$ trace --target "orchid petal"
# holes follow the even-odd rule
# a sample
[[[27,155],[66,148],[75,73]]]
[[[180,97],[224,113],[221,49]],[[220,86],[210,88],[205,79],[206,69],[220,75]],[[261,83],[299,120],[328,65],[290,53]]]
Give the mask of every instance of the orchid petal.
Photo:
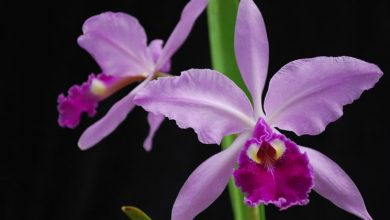
[[[247,205],[252,206],[256,206],[260,204],[273,204],[281,209],[286,209],[294,205],[306,205],[309,201],[308,199],[309,193],[313,187],[313,173],[307,155],[301,152],[296,144],[286,137],[278,132],[275,133],[266,123],[263,118],[257,122],[252,138],[247,141],[241,151],[238,161],[238,165],[233,174],[236,185],[244,192],[245,196],[244,200]]]
[[[260,11],[252,0],[241,0],[239,6],[235,30],[235,50],[237,62],[242,76],[248,88],[251,93],[254,105],[256,116],[259,117],[264,115],[261,102],[262,94],[267,74],[268,67],[269,51],[267,35],[264,22]]]
[[[80,120],[83,113],[87,113],[88,116],[91,117],[95,116],[97,107],[101,97],[97,96],[91,92],[91,86],[94,80],[101,78],[107,78],[104,74],[100,74],[96,76],[94,74],[90,74],[87,81],[82,83],[81,85],[73,85],[68,91],[68,96],[61,94],[59,95],[57,100],[58,104],[57,108],[59,113],[58,123],[62,127],[74,128],[78,126]],[[111,82],[111,79],[106,80]]]
[[[322,196],[329,200],[338,207],[359,217],[365,220],[372,220],[365,206],[362,196],[354,183],[348,175],[333,161],[326,156],[316,150],[304,147],[301,147],[302,150],[306,152],[309,158],[310,164],[312,165],[315,176],[315,184],[313,189]]]
[[[381,71],[377,66],[352,57],[316,57],[316,58],[296,60],[287,64],[273,76],[270,82],[268,91],[265,98],[265,109],[268,123],[273,126],[292,131],[299,135],[307,134],[314,135],[321,133],[325,128],[327,124],[336,120],[343,115],[342,108],[343,106],[350,103],[359,98],[363,91],[372,88],[382,75]]]
[[[147,120],[149,124],[150,128],[149,129],[149,133],[144,142],[144,148],[146,151],[150,151],[152,148],[152,143],[155,133],[163,121],[164,120],[164,116],[160,115],[157,115],[152,113],[148,113]]]
[[[163,40],[159,39],[155,39],[151,41],[148,47],[148,48],[150,55],[156,64],[161,55],[163,48],[163,44],[164,44]],[[170,72],[171,68],[171,61],[169,60],[167,60],[163,66],[162,66],[158,69],[155,71],[162,71],[160,72],[166,73]]]
[[[119,125],[127,116],[129,112],[131,112],[135,105],[132,101],[135,94],[129,94],[123,98],[112,106],[106,115],[98,121],[86,129],[81,136],[78,143],[79,149],[86,150],[98,143],[116,129]]]
[[[149,75],[146,79],[123,98],[114,104],[106,114],[105,116],[86,129],[81,136],[79,140],[78,145],[81,150],[86,150],[98,143],[116,129],[119,125],[127,116],[129,112],[131,112],[135,105],[133,101],[136,92],[144,87],[151,79],[152,75]]]
[[[176,121],[180,128],[193,128],[198,135],[199,140],[203,143],[220,143],[221,139],[226,135],[238,133],[251,128],[256,124],[252,117],[253,113],[250,103],[243,91],[238,88],[232,81],[222,74],[216,71],[204,69],[205,70],[195,70],[183,71],[181,76],[159,78],[151,82],[143,89],[138,92],[134,100],[137,105],[141,105],[145,110],[156,114],[160,114]]]
[[[147,45],[147,38],[144,29],[139,23],[137,19],[124,13],[105,12],[87,19],[83,26],[83,34],[78,39],[79,45],[91,54],[105,73],[109,75],[124,76],[133,76],[144,75],[144,76],[153,70],[153,61],[148,52]]]
[[[170,36],[167,41],[164,47],[160,57],[157,63],[156,69],[159,69],[164,66],[167,61],[169,61],[172,56],[184,42],[188,36],[196,20],[206,7],[208,0],[190,0],[184,8],[182,12],[181,17],[178,23]]]
[[[234,165],[237,160],[238,155],[246,139],[250,137],[250,132],[246,132],[237,137],[236,139],[229,148],[211,157],[200,165],[189,177],[181,189],[173,207],[172,214],[172,220],[191,220],[215,201],[223,191],[227,184],[229,179],[232,174]]]

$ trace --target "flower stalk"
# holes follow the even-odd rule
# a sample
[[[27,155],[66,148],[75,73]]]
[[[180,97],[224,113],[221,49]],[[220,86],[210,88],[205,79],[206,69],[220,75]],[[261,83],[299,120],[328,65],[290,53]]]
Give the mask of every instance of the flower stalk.
[[[214,69],[223,73],[237,84],[242,89],[248,94],[248,91],[244,84],[237,66],[234,51],[234,35],[238,4],[238,0],[214,0],[209,2],[207,11],[208,15],[208,23],[210,44],[212,65]],[[243,202],[244,196],[236,186],[233,179],[231,178],[228,185],[229,192],[234,218],[236,220],[244,220],[248,219],[253,220],[265,220],[265,210],[263,205],[253,208],[246,206]],[[222,148],[225,149],[231,145],[234,140],[234,136],[228,136],[223,139]]]

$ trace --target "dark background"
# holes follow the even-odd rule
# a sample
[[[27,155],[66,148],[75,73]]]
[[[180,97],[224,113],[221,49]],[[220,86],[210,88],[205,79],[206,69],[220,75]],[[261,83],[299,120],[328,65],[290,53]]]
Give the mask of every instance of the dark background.
[[[186,0],[157,1],[153,0],[113,0],[109,1],[87,0],[68,0],[45,3],[13,1],[2,10],[6,17],[3,46],[7,48],[3,65],[1,89],[5,139],[2,143],[0,157],[0,219],[14,220],[35,219],[39,220],[48,219],[126,219],[119,209],[123,205],[130,204],[141,208],[155,219],[169,219],[171,207],[180,188],[191,172],[204,160],[220,150],[217,145],[201,145],[192,130],[181,130],[171,121],[165,121],[157,133],[153,151],[147,154],[143,149],[142,142],[147,133],[146,113],[140,108],[136,108],[115,132],[95,147],[87,151],[80,151],[76,144],[79,136],[85,128],[103,115],[113,103],[129,91],[122,91],[100,105],[98,115],[93,120],[85,117],[77,130],[60,129],[57,124],[56,99],[59,93],[64,92],[73,84],[83,82],[91,72],[99,72],[99,68],[92,58],[76,44],[84,20],[93,15],[106,11],[123,11],[136,16],[144,27],[150,39],[158,38],[167,39],[176,23]],[[333,56],[348,55],[378,64],[385,74],[375,88],[363,94],[361,98],[353,104],[345,107],[344,116],[336,122],[329,125],[324,133],[315,137],[297,137],[289,133],[289,137],[302,145],[317,148],[337,162],[353,179],[362,193],[369,211],[374,219],[384,219],[387,211],[390,185],[388,178],[389,156],[388,152],[389,112],[388,103],[389,81],[387,75],[390,71],[389,58],[390,8],[386,1],[285,1],[263,0],[256,2],[263,14],[267,27],[270,45],[270,76],[285,64],[295,59],[323,55]],[[203,13],[188,40],[173,58],[173,74],[189,68],[208,68],[210,63],[206,17]],[[315,193],[311,193],[311,201],[307,207],[294,207],[282,212],[273,207],[267,207],[267,219],[358,219],[339,209]],[[228,197],[226,191],[213,205],[200,215],[197,219],[232,219]]]

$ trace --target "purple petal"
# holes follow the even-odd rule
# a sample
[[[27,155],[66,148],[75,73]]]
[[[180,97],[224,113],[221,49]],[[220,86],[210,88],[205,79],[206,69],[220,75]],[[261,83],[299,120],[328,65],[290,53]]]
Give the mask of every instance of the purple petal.
[[[164,116],[160,115],[157,115],[152,113],[148,113],[147,121],[148,121],[150,127],[149,129],[149,133],[144,142],[144,148],[146,151],[150,151],[152,148],[152,141],[155,134],[155,133],[163,121],[164,120]]]
[[[180,128],[193,128],[198,135],[199,140],[204,143],[220,143],[221,139],[226,135],[238,133],[253,127],[255,123],[252,117],[253,113],[250,103],[243,91],[238,88],[232,81],[222,74],[212,70],[191,70],[183,72],[181,76],[160,78],[151,82],[142,90],[138,92],[134,100],[137,105],[141,105],[145,110],[156,114],[160,114],[176,121]]]
[[[371,216],[368,213],[366,208],[361,194],[356,186],[348,175],[333,161],[321,153],[315,150],[305,147],[301,147],[302,150],[306,152],[309,158],[311,164],[313,168],[315,176],[315,181],[314,190],[322,196],[326,198],[340,208],[345,210],[365,220],[372,220]]]
[[[145,76],[153,70],[154,66],[153,61],[148,52],[147,45],[147,39],[144,30],[136,18],[124,13],[105,12],[87,19],[83,26],[83,34],[78,39],[79,45],[90,53],[106,74],[121,76],[136,76],[141,75]]]
[[[273,204],[281,209],[285,209],[295,205],[304,205],[309,202],[308,195],[313,185],[313,175],[307,155],[301,152],[296,144],[281,134],[273,133],[266,123],[261,119],[256,127],[254,137],[247,142],[241,152],[239,158],[238,167],[233,173],[236,185],[246,194],[245,201],[249,206],[256,206],[260,204]]]
[[[101,73],[96,76],[94,74],[90,74],[87,81],[79,85],[73,85],[68,91],[68,95],[67,97],[62,94],[60,94],[57,100],[58,104],[57,108],[59,113],[58,124],[62,127],[74,128],[78,126],[82,113],[87,113],[88,117],[93,117],[96,113],[96,109],[99,102],[105,98],[105,94],[99,93],[92,85],[96,82],[103,87],[108,88],[116,83],[120,78],[105,75]]]
[[[161,55],[163,47],[163,41],[159,39],[154,39],[156,40],[151,41],[148,47],[149,52],[154,62],[157,63],[157,62]],[[171,66],[171,60],[167,60],[163,66],[156,71],[158,71],[166,73],[170,72]]]
[[[325,128],[327,124],[336,120],[343,115],[342,108],[343,106],[350,103],[359,98],[363,91],[372,88],[382,75],[381,71],[377,66],[352,57],[316,57],[316,58],[296,60],[287,64],[273,76],[270,82],[264,105],[268,123],[272,126],[292,131],[299,135],[307,134],[314,135],[321,133]]]
[[[172,56],[184,42],[188,36],[198,16],[202,13],[206,6],[209,0],[190,0],[184,8],[182,12],[181,17],[178,23],[170,36],[167,41],[164,47],[161,55],[157,63],[157,69],[159,69],[163,66],[169,61]]]
[[[237,138],[229,148],[211,157],[200,165],[189,177],[181,189],[173,207],[172,214],[172,220],[192,220],[197,215],[209,206],[218,198],[225,188],[232,173],[234,165],[237,159],[237,156],[245,141],[251,134],[247,132],[237,137]]]
[[[134,103],[132,102],[134,94],[130,93],[112,106],[106,115],[98,121],[86,129],[81,136],[79,140],[78,145],[81,150],[86,150],[98,143],[116,129],[119,125],[126,117],[130,111],[134,108]]]
[[[143,88],[150,80],[152,75],[148,75],[150,76],[146,79],[139,85],[134,89],[127,95],[113,105],[105,116],[86,129],[81,136],[79,140],[78,145],[81,150],[86,150],[93,146],[107,136],[116,129],[119,125],[127,116],[129,112],[131,112],[134,107],[133,99],[137,91]]]
[[[260,116],[264,115],[262,108],[261,98],[267,74],[268,67],[269,51],[267,35],[263,19],[259,10],[252,0],[241,0],[239,6],[235,30],[235,50],[237,62],[242,76],[251,94],[254,103],[256,116]]]

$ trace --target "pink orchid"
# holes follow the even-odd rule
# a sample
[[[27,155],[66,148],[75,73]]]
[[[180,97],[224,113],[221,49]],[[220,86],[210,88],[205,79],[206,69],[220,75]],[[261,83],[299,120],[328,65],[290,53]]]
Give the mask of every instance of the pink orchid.
[[[318,151],[298,145],[279,132],[276,128],[292,131],[299,135],[316,135],[324,131],[325,127],[342,116],[344,105],[352,103],[365,91],[373,87],[383,74],[377,66],[352,57],[318,57],[293,61],[281,68],[272,78],[263,105],[261,99],[268,69],[268,42],[264,22],[260,12],[252,0],[240,0],[235,33],[235,50],[238,65],[245,83],[249,90],[253,101],[253,107],[243,91],[224,75],[216,71],[195,69],[183,72],[181,76],[162,78],[152,82],[137,93],[134,99],[135,103],[151,113],[163,115],[176,121],[180,128],[193,128],[201,142],[206,144],[219,143],[225,135],[238,134],[237,138],[229,148],[211,157],[200,165],[190,176],[180,191],[172,210],[172,220],[192,219],[215,201],[225,188],[232,173],[236,184],[245,194],[245,203],[250,206],[261,204],[273,204],[283,210],[294,205],[303,205],[308,203],[308,194],[312,189],[341,208],[363,219],[372,219],[367,211],[361,194],[349,176],[333,161]],[[238,160],[238,167],[233,168]]]
[[[164,46],[162,40],[152,40],[148,46],[145,31],[136,18],[130,15],[123,13],[106,12],[87,19],[83,26],[83,34],[78,39],[78,44],[90,53],[104,72],[97,75],[91,74],[86,82],[81,85],[75,85],[70,88],[66,98],[62,93],[58,98],[59,124],[63,127],[73,128],[78,125],[82,113],[86,113],[91,117],[95,115],[98,103],[125,86],[137,81],[144,80],[140,84],[121,100],[114,104],[105,116],[88,128],[82,135],[78,143],[79,147],[84,150],[93,146],[113,131],[123,121],[134,106],[133,100],[134,94],[151,80],[161,74],[170,71],[170,60],[172,56],[183,43],[189,34],[196,20],[206,7],[208,0],[191,0],[182,11],[181,18]],[[151,150],[153,136],[164,118],[162,115],[148,113],[148,121],[150,128],[149,133],[144,143],[144,147],[147,151]]]

